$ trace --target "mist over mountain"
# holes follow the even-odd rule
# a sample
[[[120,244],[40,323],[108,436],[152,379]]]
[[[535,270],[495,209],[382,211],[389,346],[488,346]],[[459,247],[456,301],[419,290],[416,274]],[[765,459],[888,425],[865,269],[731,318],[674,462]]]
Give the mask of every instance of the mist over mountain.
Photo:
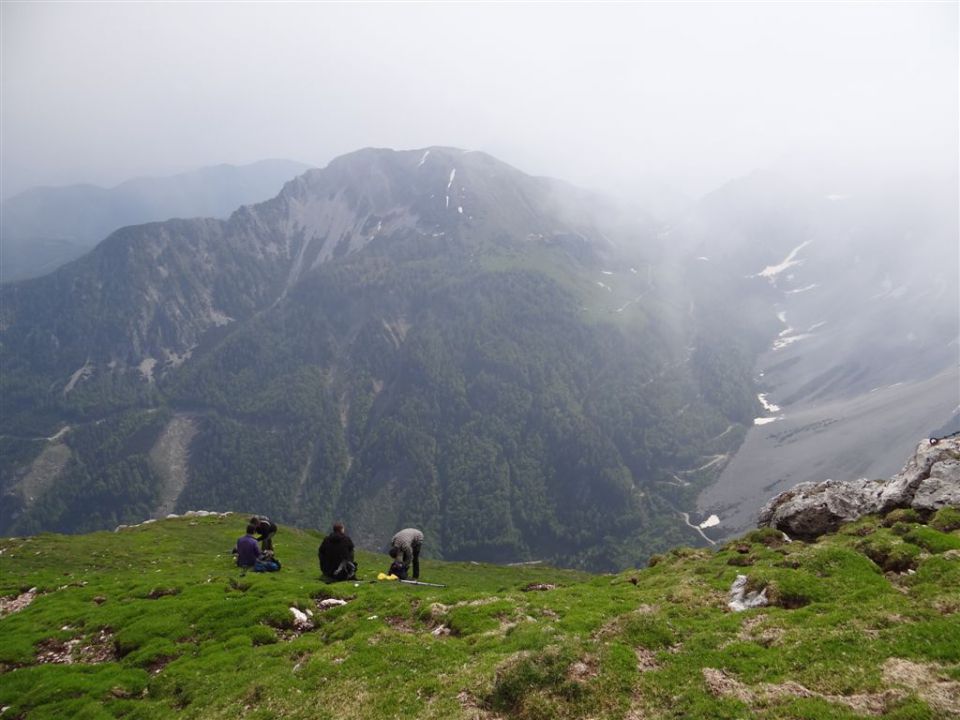
[[[738,445],[759,408],[751,378],[754,358],[776,332],[748,278],[722,272],[703,277],[701,265],[669,253],[652,221],[561,182],[526,175],[482,153],[436,147],[408,152],[369,149],[353,153],[289,182],[274,200],[241,208],[225,220],[176,220],[121,229],[88,255],[43,278],[7,286],[2,291],[3,503],[0,532],[85,531],[197,505],[256,507],[283,522],[322,526],[342,516],[360,542],[374,548],[401,524],[422,526],[436,556],[498,560],[549,559],[564,565],[610,568],[634,564],[655,550],[701,537],[680,512]]]
[[[766,407],[742,448],[715,485],[700,495],[700,509],[720,516],[722,532],[734,533],[754,523],[757,497],[787,489],[796,483],[840,477],[882,477],[893,473],[913,436],[934,436],[960,429],[960,370],[957,363],[960,308],[956,173],[903,174],[899,179],[870,177],[862,172],[832,173],[826,164],[816,170],[779,167],[736,181],[704,198],[697,212],[675,230],[705,265],[754,276],[768,285],[770,313],[776,315],[780,331],[757,364],[756,381]]]
[[[129,180],[109,189],[88,184],[60,187],[37,187],[20,193],[3,201],[0,226],[1,244],[0,281],[9,281],[42,275],[83,254],[119,227],[178,217],[226,217],[241,205],[262,201],[275,195],[284,183],[307,169],[308,165],[288,160],[266,160],[241,166],[223,164],[167,177],[146,177]]]

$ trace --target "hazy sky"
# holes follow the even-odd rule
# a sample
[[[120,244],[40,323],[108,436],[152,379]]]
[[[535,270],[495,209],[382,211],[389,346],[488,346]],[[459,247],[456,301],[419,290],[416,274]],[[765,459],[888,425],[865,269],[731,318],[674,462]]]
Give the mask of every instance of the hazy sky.
[[[192,167],[282,157],[323,165],[337,155],[365,146],[413,148],[437,144],[484,150],[528,172],[552,175],[600,189],[626,191],[648,181],[664,182],[694,194],[789,155],[827,154],[888,165],[945,161],[956,167],[958,124],[958,2],[856,3],[412,4],[6,2],[2,3],[2,192],[5,197],[30,185],[87,182],[110,185],[139,174],[164,174]]]

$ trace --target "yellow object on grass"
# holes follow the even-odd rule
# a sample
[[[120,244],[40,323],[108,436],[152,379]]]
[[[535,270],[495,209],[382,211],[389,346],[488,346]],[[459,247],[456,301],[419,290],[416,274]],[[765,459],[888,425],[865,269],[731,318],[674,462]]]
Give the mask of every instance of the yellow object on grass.
[[[376,578],[380,581],[393,581],[398,580],[398,577],[392,574],[387,574],[380,572]]]

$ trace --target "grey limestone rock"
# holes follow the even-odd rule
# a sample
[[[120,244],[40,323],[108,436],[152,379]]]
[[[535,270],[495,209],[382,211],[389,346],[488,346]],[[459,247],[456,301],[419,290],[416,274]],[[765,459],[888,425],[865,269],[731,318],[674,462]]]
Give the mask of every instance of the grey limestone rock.
[[[888,480],[859,479],[850,481],[827,480],[814,483],[802,483],[770,500],[760,512],[758,525],[774,527],[794,537],[814,538],[837,529],[842,524],[872,513],[884,513],[896,508],[912,508],[923,511],[930,511],[949,506],[960,506],[960,435],[935,441],[926,439],[919,443],[914,454],[899,473]]]

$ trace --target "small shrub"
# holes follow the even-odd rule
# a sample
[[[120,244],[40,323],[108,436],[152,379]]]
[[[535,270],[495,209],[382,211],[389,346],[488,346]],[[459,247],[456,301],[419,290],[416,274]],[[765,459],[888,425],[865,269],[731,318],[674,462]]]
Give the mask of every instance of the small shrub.
[[[568,650],[551,646],[534,655],[523,655],[508,661],[497,670],[493,689],[487,699],[490,706],[494,711],[509,713],[511,717],[522,717],[525,713],[521,713],[527,697],[545,691],[564,697],[579,693],[581,689],[567,686],[575,684],[568,680],[567,671],[575,656]]]
[[[766,527],[752,531],[744,536],[744,540],[749,543],[762,544],[768,547],[780,547],[786,543],[782,532],[774,528]]]
[[[275,632],[272,628],[263,625],[259,625],[252,628],[250,632],[250,637],[254,646],[273,644],[277,642],[277,636]]]
[[[937,511],[931,520],[929,525],[942,532],[951,532],[960,529],[960,508],[946,507]]]
[[[866,539],[857,544],[857,548],[885,572],[892,572],[901,573],[917,567],[920,553],[920,549],[913,545],[882,537]]]
[[[950,534],[944,533],[932,528],[923,526],[916,526],[903,536],[905,541],[921,547],[933,554],[937,554],[956,549],[960,549],[960,538]]]
[[[915,510],[911,508],[899,508],[891,511],[885,516],[882,522],[884,527],[891,527],[898,523],[919,523],[921,520],[919,513]]]

